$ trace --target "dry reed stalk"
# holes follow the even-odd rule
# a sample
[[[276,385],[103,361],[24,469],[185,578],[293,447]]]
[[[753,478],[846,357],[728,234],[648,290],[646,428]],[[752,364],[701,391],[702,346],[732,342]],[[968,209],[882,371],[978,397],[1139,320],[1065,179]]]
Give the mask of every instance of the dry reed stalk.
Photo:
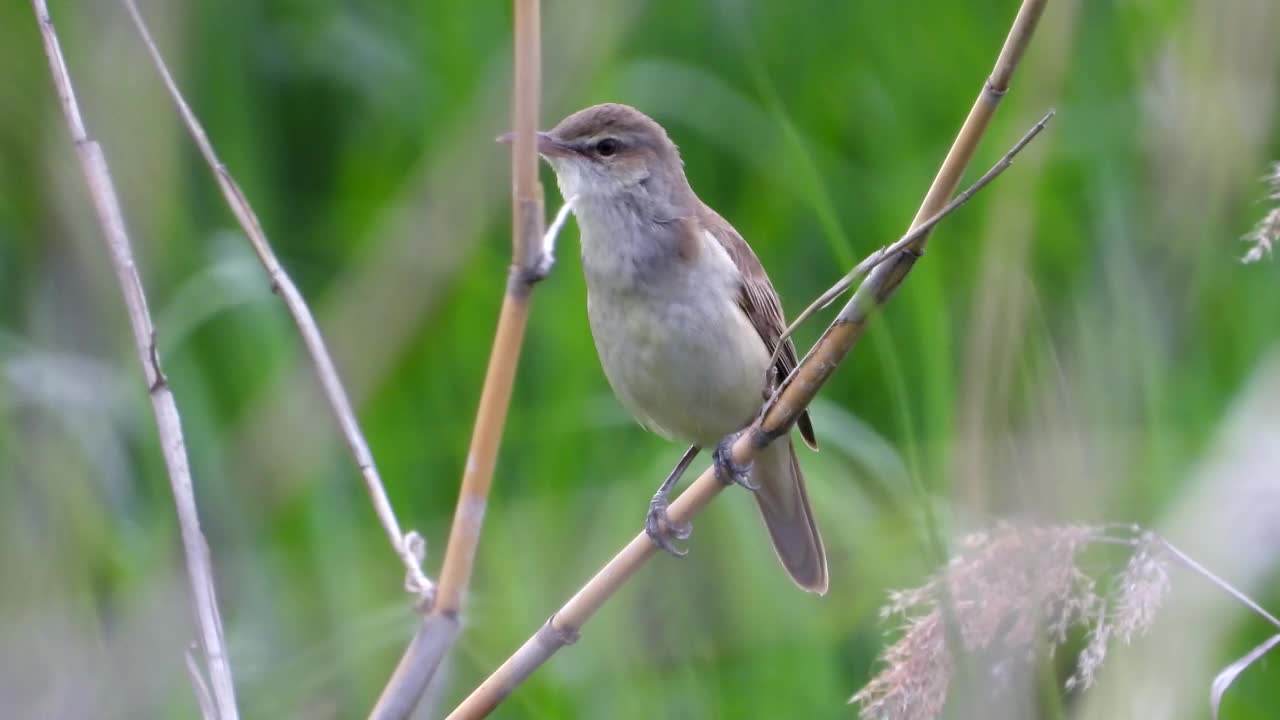
[[[543,229],[545,220],[542,188],[538,178],[536,136],[540,90],[540,8],[538,0],[514,0],[515,73],[513,119],[513,259],[489,361],[450,535],[444,556],[435,601],[420,626],[369,717],[383,720],[406,717],[411,713],[458,632],[463,599],[470,580],[523,337],[527,323],[533,286],[545,273]]]
[[[163,456],[173,492],[208,679],[207,691],[199,670],[192,661],[194,689],[203,714],[212,720],[234,720],[238,717],[233,682],[222,629],[208,547],[200,526],[190,469],[176,401],[160,365],[156,334],[124,222],[123,212],[101,146],[89,136],[80,113],[67,67],[45,0],[32,0],[54,83],[81,166],[117,279],[125,302],[136,349],[150,397]]]
[[[774,395],[756,422],[740,435],[732,447],[732,460],[742,465],[750,462],[763,446],[787,432],[860,337],[871,310],[886,301],[912,267],[928,236],[924,231],[903,250],[876,267],[810,352]],[[643,532],[637,535],[505,662],[448,716],[452,720],[485,717],[514,690],[561,647],[575,641],[582,626],[655,552],[655,546]],[[911,226],[914,230],[947,206],[992,117],[1033,34],[1047,0],[1024,0],[991,73],[958,135]],[[709,467],[669,507],[671,522],[686,523],[714,499],[724,487]]]
[[[281,297],[301,336],[331,410],[366,486],[376,513],[393,548],[406,570],[405,588],[418,597],[419,605],[424,608],[429,605],[434,587],[421,568],[424,551],[421,538],[416,532],[402,533],[368,444],[361,430],[353,408],[315,319],[302,295],[273,252],[259,220],[239,185],[218,157],[201,124],[183,97],[133,0],[122,0],[188,131],[214,175],[224,197],[269,276],[273,291]]]

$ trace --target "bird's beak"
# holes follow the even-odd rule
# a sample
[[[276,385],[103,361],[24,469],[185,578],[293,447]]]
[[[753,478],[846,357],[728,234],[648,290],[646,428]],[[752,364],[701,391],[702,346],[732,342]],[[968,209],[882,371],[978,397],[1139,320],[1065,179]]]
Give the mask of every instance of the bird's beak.
[[[537,152],[544,157],[568,157],[574,154],[574,149],[558,140],[549,133],[540,131],[536,133],[537,143]],[[496,142],[509,145],[514,143],[514,133],[508,132],[496,138]]]

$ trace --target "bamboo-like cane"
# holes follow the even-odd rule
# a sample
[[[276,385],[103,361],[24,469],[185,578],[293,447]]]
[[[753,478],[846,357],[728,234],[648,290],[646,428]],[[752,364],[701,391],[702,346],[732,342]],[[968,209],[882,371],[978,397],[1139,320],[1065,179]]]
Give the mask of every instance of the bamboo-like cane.
[[[731,446],[734,463],[748,464],[766,444],[786,433],[862,335],[870,312],[888,299],[912,267],[929,235],[923,231],[902,250],[876,267],[820,339],[774,395],[758,419]],[[575,641],[582,626],[655,552],[655,546],[643,532],[635,537],[527,641],[447,717],[457,720],[485,717],[517,687],[560,648]],[[1024,0],[991,73],[962,127],[911,225],[919,227],[948,204],[990,121],[1033,34],[1048,0]],[[668,512],[673,523],[688,522],[725,488],[709,467],[671,505]]]
[[[188,131],[214,175],[224,197],[269,276],[272,289],[280,295],[302,338],[307,352],[311,359],[326,398],[368,491],[376,513],[393,548],[406,570],[406,589],[416,595],[424,610],[429,604],[435,586],[422,572],[416,533],[402,533],[367,441],[362,432],[355,413],[315,319],[302,295],[275,255],[259,220],[239,185],[219,159],[201,124],[183,97],[151,36],[134,0],[122,0]]]
[[[515,77],[513,119],[513,259],[464,472],[461,489],[432,608],[420,626],[370,716],[379,720],[406,718],[417,703],[458,632],[463,597],[470,580],[519,355],[529,313],[531,290],[547,269],[543,259],[544,204],[537,172],[536,134],[540,88],[540,9],[538,0],[514,0]]]
[[[160,365],[156,334],[129,240],[120,203],[101,146],[89,136],[80,113],[67,67],[45,0],[32,0],[54,83],[81,166],[117,279],[125,302],[136,349],[150,397],[163,456],[172,487],[204,659],[210,682],[206,688],[195,662],[191,662],[195,694],[206,720],[235,720],[238,716],[231,670],[225,647],[208,546],[200,526],[190,469],[176,400]]]

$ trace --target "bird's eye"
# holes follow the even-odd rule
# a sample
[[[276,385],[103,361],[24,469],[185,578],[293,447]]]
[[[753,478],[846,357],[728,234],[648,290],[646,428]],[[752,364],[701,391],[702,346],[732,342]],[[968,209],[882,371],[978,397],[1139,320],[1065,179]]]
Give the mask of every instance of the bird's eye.
[[[609,157],[615,155],[619,149],[620,145],[619,141],[613,138],[604,138],[597,143],[595,148],[597,153],[603,157]]]

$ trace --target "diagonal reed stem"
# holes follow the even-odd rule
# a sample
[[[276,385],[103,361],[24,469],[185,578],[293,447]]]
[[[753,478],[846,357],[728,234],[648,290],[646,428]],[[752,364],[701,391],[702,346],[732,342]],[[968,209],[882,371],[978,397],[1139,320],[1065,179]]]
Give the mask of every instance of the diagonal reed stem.
[[[898,240],[870,254],[801,312],[779,337],[778,346],[769,362],[769,367],[776,363],[786,341],[798,327],[815,314],[825,308],[882,263],[899,253],[913,246],[932,231],[935,226],[964,204],[1009,167],[1018,153],[1044,129],[1057,112],[1051,110],[1025,134],[1003,157],[978,180],[957,195],[943,208],[923,222],[915,226]]]
[[[125,302],[136,349],[150,397],[163,456],[173,492],[205,665],[210,680],[207,693],[200,670],[191,662],[194,688],[203,715],[209,720],[235,720],[238,716],[233,683],[216,596],[210,552],[200,526],[188,457],[176,401],[160,365],[157,338],[125,225],[122,209],[101,146],[91,139],[81,116],[69,74],[45,0],[32,0],[54,83],[81,166],[117,279]]]
[[[122,0],[188,131],[214,175],[224,197],[269,276],[272,289],[281,297],[301,336],[307,352],[311,359],[327,401],[367,488],[376,513],[393,548],[406,570],[406,589],[418,596],[421,607],[429,604],[434,588],[421,569],[421,559],[415,549],[417,538],[412,532],[407,536],[402,533],[367,441],[362,432],[355,413],[315,319],[302,295],[273,252],[260,222],[242,190],[217,155],[201,124],[183,97],[133,0]]]
[[[819,340],[766,405],[757,421],[732,445],[732,461],[745,464],[774,439],[786,433],[862,335],[871,312],[886,301],[909,272],[928,238],[925,233],[904,249],[876,267]],[[575,641],[582,626],[633,576],[655,552],[655,546],[643,532],[637,535],[505,662],[449,715],[450,720],[481,718],[493,711],[513,690],[562,647]],[[1024,0],[994,66],[912,223],[913,230],[945,207],[954,192],[1011,81],[1013,73],[1030,41],[1048,0]],[[688,522],[725,488],[709,467],[670,505],[669,514],[672,523]]]

